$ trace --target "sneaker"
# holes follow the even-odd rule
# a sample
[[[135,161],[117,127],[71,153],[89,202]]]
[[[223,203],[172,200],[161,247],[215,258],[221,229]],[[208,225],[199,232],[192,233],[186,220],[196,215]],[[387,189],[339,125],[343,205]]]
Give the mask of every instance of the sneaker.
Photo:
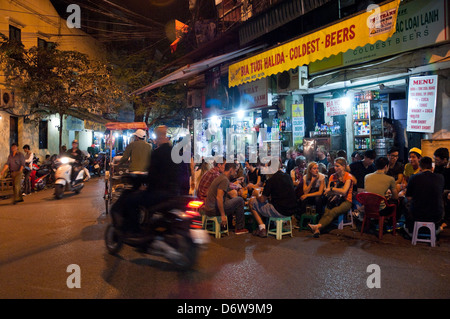
[[[265,228],[261,229],[257,228],[253,233],[254,236],[257,236],[262,238],[266,238],[267,236],[267,230]]]
[[[236,235],[245,234],[249,232],[247,229],[243,228],[241,229],[236,229],[235,232]]]

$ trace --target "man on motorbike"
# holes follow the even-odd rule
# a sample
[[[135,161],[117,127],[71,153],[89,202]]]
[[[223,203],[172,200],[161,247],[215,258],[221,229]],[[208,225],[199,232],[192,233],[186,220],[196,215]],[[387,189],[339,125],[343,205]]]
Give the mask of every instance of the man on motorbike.
[[[144,130],[138,129],[133,135],[135,138],[126,148],[121,159],[120,158],[119,164],[124,164],[130,159],[129,172],[135,175],[134,187],[138,189],[144,180],[150,163],[150,159],[152,148],[150,144],[145,141],[146,134]]]
[[[82,168],[83,155],[82,151],[78,148],[78,140],[73,140],[72,144],[72,148],[68,150],[66,154],[70,157],[76,160],[76,161],[73,165],[71,175],[71,179],[72,185],[75,181],[75,179],[78,173]]]
[[[147,189],[142,191],[135,190],[124,192],[112,207],[111,212],[118,220],[122,221],[122,230],[126,232],[128,236],[138,237],[142,235],[139,224],[139,207],[149,208],[165,201],[174,196],[179,195],[180,189],[179,190],[178,175],[179,165],[173,162],[171,157],[172,147],[167,136],[167,126],[159,126],[155,131],[157,148],[152,151],[148,170]]]

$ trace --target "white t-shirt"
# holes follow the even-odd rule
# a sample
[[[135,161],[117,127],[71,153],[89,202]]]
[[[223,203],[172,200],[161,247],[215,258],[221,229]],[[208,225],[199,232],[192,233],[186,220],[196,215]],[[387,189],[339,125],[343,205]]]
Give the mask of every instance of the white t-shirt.
[[[319,189],[321,183],[325,181],[325,175],[321,173],[317,173],[319,174],[319,177],[316,182],[314,186],[313,184],[311,189]],[[309,186],[309,185],[311,181],[309,179],[307,182],[307,175],[305,174],[303,178],[304,184],[304,185]]]

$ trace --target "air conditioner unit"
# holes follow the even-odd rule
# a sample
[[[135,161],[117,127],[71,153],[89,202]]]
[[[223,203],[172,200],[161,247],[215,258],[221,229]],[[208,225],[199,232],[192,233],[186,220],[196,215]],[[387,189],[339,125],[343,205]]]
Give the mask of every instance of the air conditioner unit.
[[[302,90],[306,90],[308,87],[308,73],[307,66],[300,66],[302,67],[297,67],[288,71],[285,71],[277,75],[277,93],[288,93],[293,91]]]
[[[0,92],[0,107],[5,108],[10,108],[14,107],[14,92],[10,90],[5,89],[1,89]]]
[[[189,108],[202,107],[202,97],[203,95],[202,90],[192,90],[187,92],[187,107]]]

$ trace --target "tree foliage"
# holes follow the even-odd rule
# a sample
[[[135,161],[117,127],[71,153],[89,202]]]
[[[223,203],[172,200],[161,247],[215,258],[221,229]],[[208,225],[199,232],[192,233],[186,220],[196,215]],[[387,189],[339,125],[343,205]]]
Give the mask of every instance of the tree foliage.
[[[160,124],[177,123],[185,118],[189,110],[186,107],[186,87],[181,83],[175,83],[135,96],[130,96],[135,114],[135,121],[144,121],[151,127]],[[145,86],[167,75],[157,71],[162,68],[164,62],[168,62],[163,58],[158,58],[158,54],[154,52],[150,53],[146,50],[132,54],[128,55],[124,58],[123,54],[115,54],[111,59],[114,65],[114,69],[113,73],[127,89],[128,92],[132,92]]]
[[[63,116],[68,114],[70,110],[76,110],[80,113],[96,111],[100,114],[113,113],[124,101],[124,95],[121,87],[111,74],[112,71],[108,64],[102,61],[91,60],[87,55],[76,51],[63,51],[58,49],[56,45],[44,48],[34,47],[27,49],[19,42],[9,41],[5,36],[0,34],[0,67],[3,71],[6,79],[6,85],[15,90],[15,95],[28,112],[33,113],[60,114],[60,147],[61,143]]]

